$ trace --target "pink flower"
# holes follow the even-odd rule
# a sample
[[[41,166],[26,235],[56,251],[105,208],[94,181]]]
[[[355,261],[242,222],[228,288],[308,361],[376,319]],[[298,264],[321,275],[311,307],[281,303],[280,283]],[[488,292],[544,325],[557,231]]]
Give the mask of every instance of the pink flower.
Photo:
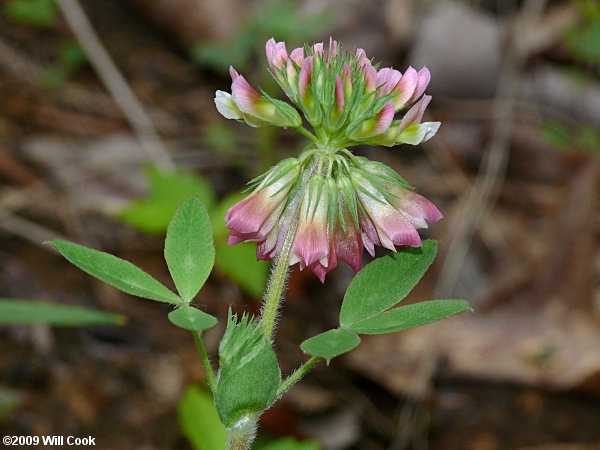
[[[297,230],[292,249],[293,251],[291,263],[300,262],[307,266],[309,266],[318,261],[324,267],[328,267],[329,245],[329,240],[327,208],[327,196],[322,194],[325,188],[325,181],[318,175],[311,179],[304,193],[299,212],[299,221]]]
[[[298,127],[303,121],[296,110],[287,104],[267,98],[258,93],[233,67],[230,67],[230,74],[232,79],[231,94],[221,91],[217,91],[215,97],[215,103],[220,113],[227,118],[239,120],[243,120],[251,126],[256,126],[277,125],[287,127]],[[273,55],[278,52],[279,44],[274,44],[273,48],[271,48]]]
[[[274,229],[289,199],[288,195],[299,175],[299,168],[298,161],[292,157],[282,161],[268,172],[262,179],[254,191],[244,199],[230,208],[225,217],[226,227],[232,230],[228,240],[228,244],[235,244],[244,241],[264,241]],[[264,250],[267,254],[273,248],[269,248]]]
[[[387,146],[393,146],[404,143],[416,145],[431,139],[437,132],[440,126],[440,122],[427,122],[421,123],[422,117],[427,106],[432,97],[425,95],[408,111],[400,122],[396,123],[388,128],[385,133],[377,137],[372,143]]]
[[[244,241],[257,241],[257,259],[274,259],[281,251],[291,223],[297,222],[297,226],[291,248],[290,265],[298,264],[301,270],[307,267],[323,282],[328,273],[336,267],[338,258],[344,261],[356,272],[360,269],[364,247],[374,257],[376,245],[394,251],[403,246],[419,247],[422,241],[416,229],[427,227],[427,223],[439,221],[443,217],[438,209],[426,198],[416,193],[388,166],[357,157],[357,167],[350,170],[349,176],[313,175],[305,185],[300,183],[304,163],[290,157],[271,169],[247,198],[230,208],[226,216],[227,228],[232,229],[228,243],[233,244]]]
[[[288,55],[286,47],[285,42],[276,42],[273,37],[267,41],[265,48],[268,62],[272,70],[276,71],[284,67],[288,59]]]
[[[355,272],[360,269],[364,248],[374,257],[376,245],[394,251],[403,246],[420,247],[421,239],[417,230],[441,219],[442,215],[434,204],[419,194],[389,167],[352,154],[346,147],[362,144],[393,146],[403,143],[416,144],[430,139],[438,130],[440,122],[421,122],[431,97],[423,94],[431,78],[427,67],[417,71],[410,66],[404,73],[391,68],[376,69],[361,48],[347,53],[337,41],[330,39],[327,50],[321,42],[308,47],[294,49],[288,54],[285,43],[270,38],[265,47],[268,63],[272,74],[296,108],[258,92],[235,69],[231,68],[232,92],[217,91],[215,101],[218,111],[227,118],[244,121],[253,126],[276,125],[295,128],[314,142],[299,157],[284,160],[253,182],[254,190],[249,196],[229,209],[225,218],[231,232],[227,243],[234,244],[244,241],[257,241],[257,259],[270,260],[284,254],[291,265],[298,264],[300,269],[309,268],[321,281],[338,265],[338,258],[350,265]],[[313,129],[314,134],[304,126],[298,110]],[[406,110],[403,116],[395,120],[395,113]]]

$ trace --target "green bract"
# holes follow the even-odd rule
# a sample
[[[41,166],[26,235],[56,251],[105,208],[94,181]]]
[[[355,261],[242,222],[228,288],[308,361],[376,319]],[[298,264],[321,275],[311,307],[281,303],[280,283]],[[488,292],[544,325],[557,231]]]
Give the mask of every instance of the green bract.
[[[275,401],[277,394],[277,390],[281,381],[281,375],[275,354],[270,343],[264,336],[257,320],[251,319],[245,314],[238,322],[237,317],[230,312],[226,330],[219,347],[219,369],[215,401],[220,418],[227,427],[232,427],[245,416],[258,415]]]

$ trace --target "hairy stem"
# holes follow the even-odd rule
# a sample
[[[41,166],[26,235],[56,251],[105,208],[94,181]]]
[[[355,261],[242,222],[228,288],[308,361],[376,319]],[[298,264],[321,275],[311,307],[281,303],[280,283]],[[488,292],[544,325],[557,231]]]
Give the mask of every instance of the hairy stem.
[[[216,380],[215,375],[208,356],[207,352],[200,335],[197,331],[192,331],[193,335],[201,356],[203,365],[206,373],[208,384],[212,392],[215,393],[216,391]]]
[[[320,158],[315,158],[306,172],[301,182],[297,197],[288,206],[290,213],[281,220],[289,220],[290,224],[281,250],[275,262],[275,266],[270,279],[263,305],[260,322],[265,336],[268,340],[272,340],[275,325],[280,304],[282,297],[289,268],[289,264],[294,240],[298,226],[300,205],[304,194],[304,189],[310,179],[314,174],[317,166],[320,162]]]
[[[227,443],[226,450],[249,450],[256,434],[258,415],[254,414],[249,414],[242,417],[232,426],[227,428]]]
[[[275,267],[270,280],[265,299],[262,311],[261,320],[261,324],[265,337],[270,340],[272,339],[275,324],[279,308],[280,302],[282,298],[289,267],[289,263],[294,239],[297,227],[297,217],[294,217],[292,225],[287,234],[281,251],[275,263]]]
[[[287,391],[303,377],[307,373],[311,370],[313,366],[317,364],[322,358],[317,356],[314,356],[305,363],[297,369],[285,380],[281,384],[277,392],[277,397],[279,397]]]

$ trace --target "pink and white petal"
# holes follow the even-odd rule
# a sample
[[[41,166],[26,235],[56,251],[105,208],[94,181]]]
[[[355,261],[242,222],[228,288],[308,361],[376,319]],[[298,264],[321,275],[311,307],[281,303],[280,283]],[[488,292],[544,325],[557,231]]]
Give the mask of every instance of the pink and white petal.
[[[376,124],[373,131],[373,136],[375,136],[384,133],[390,126],[393,120],[395,111],[394,103],[390,99],[382,109],[376,116]]]
[[[270,232],[264,240],[260,241],[257,245],[257,259],[262,260],[268,260],[272,259],[276,256],[274,250],[275,250],[279,234],[279,230],[276,225]]]
[[[381,245],[391,250],[395,251],[395,246],[406,245],[416,247],[421,245],[421,240],[414,226],[393,206],[388,203],[367,180],[361,177],[357,177],[357,182],[362,182],[362,186],[372,195],[370,196],[361,191],[358,191],[358,196],[364,208],[368,214],[377,231]],[[378,201],[373,198],[374,196]]]
[[[253,239],[249,238],[250,234],[244,233],[240,233],[236,231],[231,231],[228,237],[227,244],[230,245],[235,245],[239,243],[249,241]]]
[[[440,126],[440,122],[426,122],[422,124],[410,124],[400,132],[396,138],[396,144],[400,144],[404,143],[413,145],[417,145],[430,139],[435,135]]]
[[[235,103],[242,112],[247,114],[256,115],[257,111],[257,105],[260,101],[261,97],[259,93],[247,82],[243,76],[239,75],[232,83],[232,96]]]
[[[396,125],[391,125],[386,131],[376,138],[376,140],[372,141],[372,145],[380,145],[390,147],[397,145],[396,141],[399,134],[399,127],[396,123]]]
[[[322,41],[321,43],[317,43],[313,45],[313,54],[315,55],[319,54],[323,54],[324,48],[324,44]]]
[[[387,102],[379,113],[373,117],[362,122],[359,127],[349,134],[349,137],[353,139],[368,139],[380,135],[389,129],[394,117],[394,105],[391,100]]]
[[[409,189],[405,189],[405,195],[400,197],[396,202],[396,205],[398,209],[405,212],[411,216],[421,218],[431,223],[435,223],[443,218],[442,214],[436,206],[429,200],[425,197]]]
[[[351,70],[350,66],[346,63],[344,63],[342,73],[342,79],[344,82],[345,83],[349,82],[351,77]]]
[[[301,66],[304,60],[304,49],[300,47],[299,48],[295,48],[290,54],[290,59],[294,61],[298,66]]]
[[[297,86],[298,70],[295,64],[291,58],[287,60],[287,65],[286,69],[287,75],[287,82],[288,82],[290,86],[295,87]]]
[[[431,76],[429,69],[426,67],[424,67],[418,72],[417,85],[413,94],[409,102],[411,103],[417,100],[425,91],[427,87],[430,82]]]
[[[431,96],[426,95],[409,109],[402,119],[400,125],[400,130],[405,129],[408,125],[413,124],[418,124],[421,120],[426,108],[431,100]]]
[[[363,249],[363,243],[360,236],[360,232],[355,227],[353,222],[351,222],[346,224],[346,229],[345,231],[338,225],[335,232],[335,244],[334,248],[336,256],[348,264],[353,269],[355,273],[359,271],[361,266]]]
[[[383,68],[377,72],[377,84],[380,88],[378,95],[381,96],[389,94],[396,86],[401,79],[402,76],[400,72],[394,69],[388,68]]]
[[[238,72],[237,72],[233,66],[230,66],[229,71],[232,81],[233,81],[240,76]]]
[[[233,100],[231,94],[220,90],[216,90],[214,101],[217,109],[225,118],[229,119],[233,119],[237,120],[242,119],[243,115]]]
[[[344,87],[341,79],[339,75],[336,75],[335,92],[335,98],[336,108],[338,113],[342,113],[344,109],[345,105]]]
[[[295,236],[292,248],[294,253],[300,257],[307,266],[328,256],[329,242],[329,235],[327,223],[327,203],[325,195],[321,197],[315,194],[316,190],[311,189],[307,189],[300,207],[298,228]],[[316,187],[320,181],[314,177],[311,181]]]
[[[265,47],[266,55],[268,61],[271,62],[273,58],[273,51],[275,47],[276,43],[275,39],[272,36],[266,43]]]
[[[363,64],[366,59],[370,65],[370,62],[366,56],[366,52],[361,48],[357,48],[355,54],[355,60],[361,65]]]
[[[300,224],[293,244],[293,252],[300,257],[307,266],[328,256],[328,235],[326,226],[319,225],[312,222],[305,222]]]
[[[366,249],[371,256],[375,257],[375,246],[382,246],[375,226],[367,214],[361,213],[359,216],[359,220],[361,232],[361,239]]]
[[[363,70],[364,78],[364,92],[367,93],[375,91],[377,84],[377,70],[371,65],[369,64],[364,66]]]
[[[273,66],[277,68],[281,68],[286,62],[288,58],[288,54],[285,42],[278,42],[273,49],[272,61],[270,61]]]
[[[410,66],[402,76],[399,82],[395,85],[394,91],[398,93],[394,100],[396,111],[402,108],[408,104],[414,93],[417,86],[417,71]]]
[[[329,255],[326,261],[321,260],[307,266],[319,279],[323,283],[324,283],[326,275],[331,271],[337,266],[337,260],[334,249],[330,249]]]
[[[269,203],[269,199],[265,199],[265,194],[263,190],[259,192],[254,192],[244,199],[231,207],[224,218],[227,222],[226,227],[231,230],[241,233],[257,233],[263,223],[268,217],[271,211]]]
[[[329,58],[336,58],[339,52],[339,42],[330,37],[329,46]]]
[[[441,122],[425,122],[420,125],[426,128],[426,132],[422,142],[426,142],[437,134],[441,124]]]
[[[375,225],[382,246],[395,252],[397,246],[407,245],[414,247],[421,246],[422,243],[419,234],[409,220],[392,206],[388,204],[384,205],[377,202],[373,202],[369,206],[365,206]]]
[[[307,96],[312,75],[313,61],[313,57],[309,56],[304,60],[300,71],[298,85],[298,91],[300,99],[305,100]]]

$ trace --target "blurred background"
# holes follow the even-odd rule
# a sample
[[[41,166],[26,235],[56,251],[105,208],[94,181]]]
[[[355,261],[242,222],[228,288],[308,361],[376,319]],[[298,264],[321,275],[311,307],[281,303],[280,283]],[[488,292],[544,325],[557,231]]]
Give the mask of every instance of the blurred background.
[[[75,269],[42,242],[61,237],[121,256],[167,283],[168,273],[161,256],[165,227],[180,202],[198,194],[211,212],[217,248],[216,269],[194,303],[222,320],[205,338],[213,356],[228,310],[257,312],[269,265],[255,262],[253,244],[227,247],[223,216],[250,178],[307,144],[300,135],[277,129],[254,129],[222,118],[213,105],[215,89],[230,91],[229,64],[272,95],[280,95],[265,69],[264,42],[272,36],[292,47],[333,38],[365,49],[369,57],[400,70],[426,65],[431,71],[429,119],[443,122],[437,137],[419,147],[357,148],[358,153],[389,164],[441,208],[446,217],[422,235],[440,240],[440,253],[432,269],[406,301],[466,297],[477,311],[414,330],[364,339],[360,347],[326,367],[323,363],[262,417],[262,440],[283,436],[314,440],[303,449],[600,449],[600,3],[596,0],[371,0],[160,0],[2,0],[0,11],[0,296],[87,306],[126,315],[127,325],[80,328],[0,325],[0,430],[3,435],[92,435],[100,448],[193,449],[193,419],[200,409],[188,392],[205,381],[192,337],[167,322],[168,306],[126,296]],[[305,360],[298,343],[337,324],[337,312],[353,271],[341,263],[322,286],[311,273],[293,271],[277,341],[280,363],[287,373]]]

